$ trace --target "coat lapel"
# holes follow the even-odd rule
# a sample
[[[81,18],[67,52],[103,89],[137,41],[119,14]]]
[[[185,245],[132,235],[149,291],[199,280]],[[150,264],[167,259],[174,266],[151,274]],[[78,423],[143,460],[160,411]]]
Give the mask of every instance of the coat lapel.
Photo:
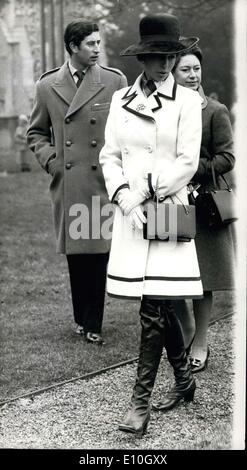
[[[62,65],[56,77],[56,79],[52,86],[52,87],[59,97],[63,100],[70,106],[71,103],[77,90],[77,88],[68,68],[68,64],[67,62]]]
[[[159,97],[164,98],[171,100],[175,100],[176,96],[176,94],[177,86],[173,76],[172,73],[170,73],[167,78],[161,85],[158,89],[157,94]]]
[[[86,74],[84,79],[79,88],[77,88],[75,83],[69,71],[67,61],[61,68],[58,73],[55,81],[52,86],[54,90],[66,103],[69,107],[66,116],[67,117],[79,110],[83,106],[106,86],[100,82],[100,67],[97,65],[89,68]]]
[[[128,89],[126,93],[122,98],[124,101],[123,107],[125,110],[142,118],[154,121],[154,117],[151,109],[148,103],[147,99],[144,95],[141,88],[141,74],[136,80],[134,84]]]
[[[139,76],[133,85],[133,86],[128,89],[126,94],[122,98],[123,100],[127,100],[122,107],[126,110],[130,112],[143,118],[151,120],[155,120],[155,116],[153,113],[158,110],[161,109],[164,103],[164,99],[175,100],[176,94],[176,84],[172,74],[169,74],[168,78],[164,82],[157,90],[158,91],[154,93],[147,99],[144,95],[141,88],[141,79],[142,75]]]
[[[66,116],[67,117],[79,110],[82,107],[103,89],[106,87],[100,80],[100,67],[97,65],[94,66],[89,68],[81,84],[73,98],[67,113]]]

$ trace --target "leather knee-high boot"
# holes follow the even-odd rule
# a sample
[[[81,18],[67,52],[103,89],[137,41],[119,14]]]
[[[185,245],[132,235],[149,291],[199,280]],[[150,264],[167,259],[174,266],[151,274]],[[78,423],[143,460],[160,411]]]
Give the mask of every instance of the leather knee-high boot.
[[[157,411],[166,411],[171,409],[174,407],[183,399],[188,402],[193,400],[196,387],[195,380],[191,372],[191,367],[186,352],[181,325],[177,317],[172,301],[166,301],[164,305],[164,319],[165,323],[164,334],[164,342],[168,359],[174,370],[175,384],[167,393],[163,401],[153,405],[153,409]]]
[[[159,302],[146,299],[142,302],[140,312],[142,331],[136,382],[133,390],[133,394],[131,400],[130,408],[123,421],[119,426],[119,430],[136,434],[141,437],[146,430],[150,416],[149,402],[157,373],[163,348],[164,328],[164,319]]]

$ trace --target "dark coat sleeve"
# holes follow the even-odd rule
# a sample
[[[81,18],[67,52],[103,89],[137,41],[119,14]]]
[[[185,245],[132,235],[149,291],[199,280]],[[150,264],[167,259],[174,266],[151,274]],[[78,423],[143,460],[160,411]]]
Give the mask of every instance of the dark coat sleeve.
[[[36,93],[34,102],[34,106],[31,114],[30,121],[30,125],[27,131],[27,142],[30,148],[35,154],[42,168],[48,172],[48,163],[55,155],[55,148],[54,143],[52,140],[51,122],[49,114],[46,103],[44,99],[42,99],[42,83],[39,81],[36,86]]]
[[[213,163],[216,175],[223,174],[233,169],[235,161],[235,158],[233,152],[233,141],[231,124],[228,110],[224,104],[217,103],[217,106],[211,114],[206,131],[209,132],[209,139],[205,142],[202,140],[199,165],[196,173],[192,179],[201,183],[211,177],[211,159]]]

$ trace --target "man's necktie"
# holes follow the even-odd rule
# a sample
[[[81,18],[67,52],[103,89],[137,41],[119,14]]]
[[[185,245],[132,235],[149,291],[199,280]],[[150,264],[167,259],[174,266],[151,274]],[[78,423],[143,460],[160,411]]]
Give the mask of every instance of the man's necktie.
[[[152,81],[151,79],[147,81],[144,86],[145,92],[148,97],[151,94],[157,89],[153,79]]]
[[[76,84],[76,85],[78,89],[80,85],[83,80],[83,79],[85,75],[86,74],[82,71],[77,70],[74,74],[75,75],[78,77],[78,80]]]

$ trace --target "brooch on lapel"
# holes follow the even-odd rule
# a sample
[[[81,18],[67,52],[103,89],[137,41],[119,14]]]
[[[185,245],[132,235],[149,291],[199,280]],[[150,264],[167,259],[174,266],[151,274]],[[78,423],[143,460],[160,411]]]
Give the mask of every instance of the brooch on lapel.
[[[142,111],[147,107],[143,104],[139,104],[136,108],[136,110],[137,112]]]

